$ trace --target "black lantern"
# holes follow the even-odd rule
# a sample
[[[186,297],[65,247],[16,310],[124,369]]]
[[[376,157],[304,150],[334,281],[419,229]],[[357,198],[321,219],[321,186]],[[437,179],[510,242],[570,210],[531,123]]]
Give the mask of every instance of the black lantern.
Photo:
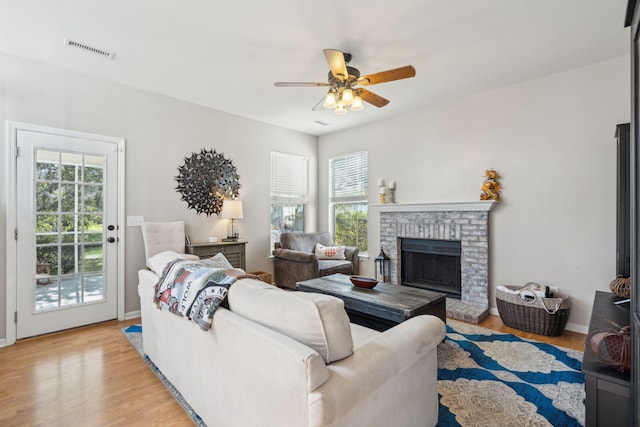
[[[390,259],[384,252],[383,248],[381,246],[381,251],[379,255],[375,259],[375,279],[379,281],[386,282],[390,281]]]

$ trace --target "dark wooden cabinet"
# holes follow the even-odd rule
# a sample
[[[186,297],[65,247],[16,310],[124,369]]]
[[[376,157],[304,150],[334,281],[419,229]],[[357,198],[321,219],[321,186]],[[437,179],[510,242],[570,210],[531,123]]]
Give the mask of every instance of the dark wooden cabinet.
[[[640,286],[638,286],[638,279],[640,271],[640,138],[640,10],[637,0],[629,0],[627,4],[627,10],[624,22],[625,27],[630,27],[631,45],[631,139],[629,172],[631,189],[630,203],[631,267],[631,315],[630,313],[632,342],[631,357],[631,400],[633,404],[632,424],[640,427]]]
[[[586,400],[585,405],[586,411],[585,415],[586,427],[593,427],[597,426],[606,427],[610,426],[623,427],[631,425],[631,413],[632,409],[631,392],[631,376],[629,372],[620,372],[600,362],[594,353],[587,348],[583,357],[582,371],[585,375]],[[622,299],[609,292],[596,291],[589,329],[589,333],[599,330],[616,330],[617,328],[608,321],[612,321],[621,326],[629,326],[630,316],[629,303],[617,305],[613,303]]]
[[[245,249],[246,241],[239,241],[237,242],[225,242],[211,243],[207,242],[186,244],[186,253],[196,255],[202,258],[210,258],[221,252],[233,266],[237,268],[240,268],[246,271],[246,260]]]
[[[615,134],[617,142],[616,195],[617,206],[616,237],[616,274],[626,277],[630,277],[630,239],[631,235],[630,230],[630,162],[631,158],[630,147],[630,123],[617,125]]]
[[[640,286],[638,282],[640,274],[640,125],[640,10],[637,0],[628,0],[625,21],[625,26],[630,26],[631,76],[631,97],[630,170],[630,239],[631,255],[630,259],[631,295],[631,312],[630,316],[632,336],[632,389],[631,393],[633,405],[632,425],[640,427]]]

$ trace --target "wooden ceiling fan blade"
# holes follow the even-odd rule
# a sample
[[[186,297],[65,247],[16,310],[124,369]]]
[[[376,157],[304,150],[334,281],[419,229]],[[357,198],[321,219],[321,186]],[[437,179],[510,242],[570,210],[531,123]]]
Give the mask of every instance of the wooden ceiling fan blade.
[[[348,77],[348,73],[346,65],[344,58],[344,53],[338,50],[332,49],[324,49],[323,51],[332,73],[335,78],[341,81],[345,81]]]
[[[274,86],[279,87],[310,87],[329,86],[329,84],[328,83],[318,82],[276,82],[275,81]]]
[[[362,88],[358,89],[358,93],[362,100],[367,102],[379,108],[387,105],[390,101],[374,93]]]
[[[358,79],[358,84],[364,86],[377,84],[392,81],[408,78],[414,77],[416,73],[415,69],[412,65],[407,66],[363,76]]]

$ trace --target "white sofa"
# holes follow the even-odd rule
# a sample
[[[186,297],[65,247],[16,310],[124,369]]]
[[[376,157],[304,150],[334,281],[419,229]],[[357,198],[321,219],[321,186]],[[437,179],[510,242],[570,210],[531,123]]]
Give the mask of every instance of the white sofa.
[[[209,427],[250,426],[342,426],[347,427],[368,426],[434,426],[438,420],[437,381],[437,346],[445,337],[445,324],[434,316],[417,316],[384,332],[379,332],[349,323],[341,300],[324,295],[286,291],[253,279],[242,279],[232,285],[227,298],[229,309],[220,308],[215,312],[211,329],[205,333],[194,323],[169,312],[159,310],[153,302],[153,288],[158,278],[151,270],[139,270],[144,352],[181,393]]]

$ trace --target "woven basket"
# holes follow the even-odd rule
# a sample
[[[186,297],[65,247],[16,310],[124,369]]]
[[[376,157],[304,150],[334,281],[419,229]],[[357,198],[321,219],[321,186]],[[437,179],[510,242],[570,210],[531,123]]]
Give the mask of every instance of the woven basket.
[[[610,288],[613,293],[622,298],[630,298],[630,278],[626,278],[620,275],[618,275],[610,284]]]
[[[552,336],[557,336],[561,335],[566,325],[568,319],[570,304],[568,297],[550,298],[544,298],[536,297],[533,301],[529,302],[524,301],[519,294],[509,293],[496,288],[496,302],[499,314],[502,320],[505,325],[513,328],[541,335]],[[522,287],[517,286],[506,286],[509,290],[519,291]]]
[[[248,274],[252,274],[258,276],[260,280],[266,283],[271,284],[272,284],[272,274],[264,271],[254,271],[256,272],[251,272]]]

